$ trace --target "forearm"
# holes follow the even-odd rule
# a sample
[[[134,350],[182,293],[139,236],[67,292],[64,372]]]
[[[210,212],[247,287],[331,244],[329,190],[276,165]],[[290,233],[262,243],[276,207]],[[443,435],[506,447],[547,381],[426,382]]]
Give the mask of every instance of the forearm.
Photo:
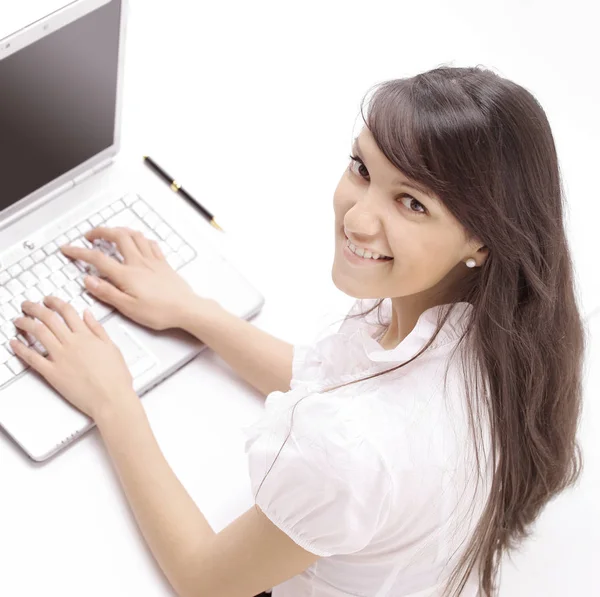
[[[124,406],[107,411],[96,417],[96,424],[109,454],[116,469],[126,496],[142,533],[155,558],[170,583],[179,595],[190,594],[189,580],[190,564],[210,542],[215,534],[203,515],[169,466],[156,441],[143,408],[137,396],[133,396],[133,400],[123,400]]]
[[[266,396],[273,391],[278,390],[285,392],[290,389],[292,371],[293,345],[275,337],[255,326],[251,323],[226,311],[217,302],[197,297],[196,302],[192,302],[181,317],[181,327],[200,340],[227,362],[238,375]]]

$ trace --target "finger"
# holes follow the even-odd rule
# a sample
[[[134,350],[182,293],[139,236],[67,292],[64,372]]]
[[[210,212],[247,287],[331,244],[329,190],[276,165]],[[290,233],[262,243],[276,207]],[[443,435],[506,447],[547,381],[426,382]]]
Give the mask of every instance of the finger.
[[[88,326],[92,332],[102,340],[109,341],[110,337],[102,325],[95,319],[93,315],[88,309],[84,309],[84,321]]]
[[[47,358],[42,356],[34,350],[26,346],[20,341],[16,339],[10,339],[10,345],[16,355],[32,368],[41,374],[44,378],[48,379],[52,371],[52,362]]]
[[[31,317],[20,317],[15,319],[13,323],[18,329],[28,333],[43,345],[49,354],[54,354],[61,344],[57,337],[55,336],[43,322],[37,321]]]
[[[135,243],[140,253],[145,257],[149,258],[154,257],[150,244],[150,240],[145,237],[141,231],[135,230],[131,230],[131,238]]]
[[[64,343],[67,337],[70,332],[69,328],[63,319],[54,311],[48,308],[43,304],[27,301],[22,302],[22,310],[25,314],[37,319],[42,322],[45,326],[55,337],[60,343]],[[39,338],[42,343],[49,351],[49,346],[45,345],[41,338]]]
[[[54,296],[48,296],[44,298],[44,303],[51,309],[60,315],[64,320],[72,332],[82,332],[86,327],[79,315],[72,305]],[[66,335],[64,340],[68,340],[68,335]]]
[[[164,254],[157,241],[151,239],[150,244],[153,253],[156,258],[165,260],[165,258]]]
[[[115,243],[119,252],[127,262],[132,262],[140,253],[139,249],[134,241],[131,237],[132,230],[125,227],[98,227],[87,232],[84,236],[90,241],[102,239]]]
[[[86,276],[84,279],[87,291],[104,302],[116,307],[123,314],[127,315],[131,308],[134,301],[134,298],[118,289],[108,281],[99,278],[95,276]]]
[[[126,266],[120,263],[111,257],[96,249],[89,249],[67,245],[60,247],[64,254],[73,259],[78,259],[94,266],[100,274],[109,278],[118,284],[124,279]]]

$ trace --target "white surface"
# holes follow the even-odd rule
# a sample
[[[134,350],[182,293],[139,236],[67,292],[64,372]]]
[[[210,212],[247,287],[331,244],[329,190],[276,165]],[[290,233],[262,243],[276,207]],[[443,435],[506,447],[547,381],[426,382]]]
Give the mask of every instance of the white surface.
[[[531,89],[546,110],[555,135],[570,212],[570,234],[585,314],[600,306],[600,279],[597,274],[598,187],[593,178],[597,169],[599,84],[594,59],[599,54],[591,3],[583,0],[563,4],[513,0],[486,6],[480,3],[318,2],[311,0],[298,4],[271,2],[192,3],[182,0],[155,3],[132,0],[125,89],[124,148],[133,155],[150,154],[211,210],[227,233],[216,240],[266,297],[265,307],[255,324],[292,342],[309,341],[320,328],[326,313],[342,313],[353,301],[336,290],[330,279],[333,244],[332,194],[346,164],[352,137],[360,129],[359,100],[378,81],[414,74],[446,62],[456,66],[483,64]],[[173,594],[144,544],[95,430],[46,465],[35,465],[0,434],[0,528],[1,594],[20,597],[57,592],[64,596],[161,596]],[[240,428],[260,416],[263,400],[208,351],[143,398],[154,432],[169,462],[215,528],[220,529],[252,504]],[[595,567],[600,559],[600,413],[592,399],[600,384],[598,370],[589,373],[581,438],[586,466],[580,486],[554,500],[539,519],[534,536],[503,568],[501,597],[589,595],[599,591]],[[0,2],[0,27],[19,22],[19,10],[35,16],[33,2]],[[595,317],[589,363],[600,362],[600,317]],[[65,0],[38,0],[36,8],[59,5]],[[165,200],[175,197],[164,187]]]

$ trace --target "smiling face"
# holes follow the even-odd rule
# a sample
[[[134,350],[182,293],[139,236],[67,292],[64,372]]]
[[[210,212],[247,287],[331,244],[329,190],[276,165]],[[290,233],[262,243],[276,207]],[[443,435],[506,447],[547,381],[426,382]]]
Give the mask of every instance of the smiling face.
[[[410,180],[387,159],[377,146],[369,129],[365,127],[354,142],[352,154],[355,158],[344,172],[334,193],[335,229],[336,239],[332,278],[336,286],[345,293],[356,298],[392,298],[395,309],[405,304],[408,319],[416,318],[430,306],[450,302],[449,296],[456,280],[471,271],[464,263],[470,258],[475,258],[478,267],[483,263],[487,249],[476,251],[481,245],[467,242],[465,230],[438,199],[425,189],[417,189],[418,184]],[[368,249],[367,258],[357,256],[347,247],[349,241],[360,250]],[[372,252],[392,258],[387,260],[372,260]]]

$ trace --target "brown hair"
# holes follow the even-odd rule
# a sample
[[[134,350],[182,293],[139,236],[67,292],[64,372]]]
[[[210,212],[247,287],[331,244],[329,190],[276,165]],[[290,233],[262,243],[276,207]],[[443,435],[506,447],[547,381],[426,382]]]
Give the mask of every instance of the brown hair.
[[[442,66],[409,78],[390,80],[376,86],[366,118],[361,103],[361,115],[382,154],[403,173],[436,193],[450,213],[465,227],[469,240],[478,238],[490,251],[482,267],[472,268],[456,290],[455,299],[473,305],[470,321],[458,344],[467,338],[477,368],[470,368],[469,351],[463,351],[463,370],[479,371],[472,384],[465,374],[469,419],[478,463],[477,418],[486,415],[492,436],[491,457],[496,466],[487,503],[462,558],[450,576],[443,595],[459,596],[478,560],[480,592],[489,597],[497,594],[496,580],[502,555],[530,535],[530,526],[551,499],[580,479],[583,458],[576,437],[582,403],[582,381],[586,338],[584,325],[576,302],[573,269],[563,221],[564,196],[555,144],[545,112],[530,91],[482,67],[459,68]],[[349,383],[353,383],[387,373],[414,361],[433,343],[453,306],[438,318],[434,336],[408,363]],[[383,298],[368,311],[357,316],[364,316],[381,306]],[[324,392],[350,384],[341,384]]]

